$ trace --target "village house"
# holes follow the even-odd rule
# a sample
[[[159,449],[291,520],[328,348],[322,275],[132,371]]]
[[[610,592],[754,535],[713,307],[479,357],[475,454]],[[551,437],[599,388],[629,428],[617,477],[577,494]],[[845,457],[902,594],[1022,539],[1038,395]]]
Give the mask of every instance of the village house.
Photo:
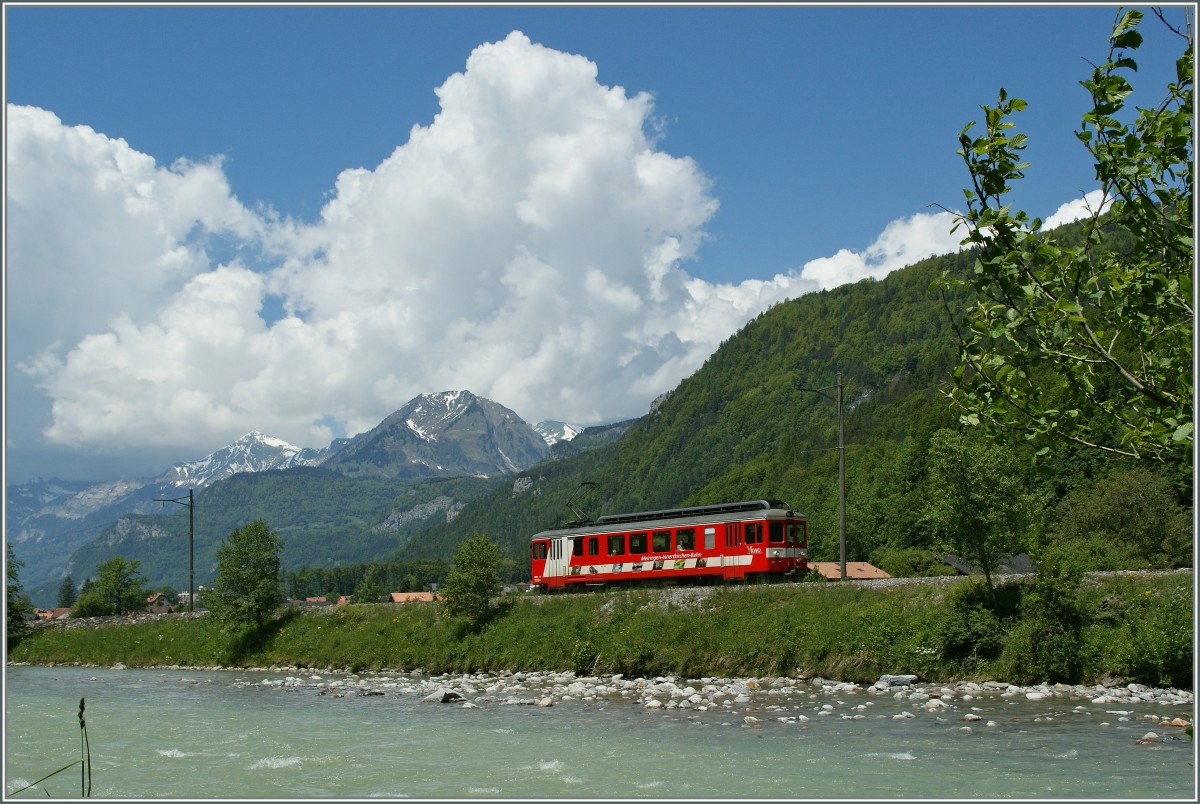
[[[433,593],[429,592],[391,592],[388,597],[388,602],[395,604],[404,604],[414,602],[431,602],[435,599]]]
[[[866,562],[856,562],[846,561],[846,579],[887,579],[893,576]],[[839,561],[831,562],[809,562],[809,571],[815,571],[827,579],[832,580],[841,580],[841,566]]]
[[[174,610],[163,593],[157,592],[147,597],[146,604],[146,611],[155,614],[170,613]]]

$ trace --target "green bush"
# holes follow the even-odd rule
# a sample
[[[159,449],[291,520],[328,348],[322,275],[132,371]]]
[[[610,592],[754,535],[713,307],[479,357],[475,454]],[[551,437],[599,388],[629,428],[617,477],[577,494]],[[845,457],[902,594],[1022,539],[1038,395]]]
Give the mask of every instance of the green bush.
[[[1142,467],[1104,477],[1091,486],[1072,493],[1061,504],[1052,529],[1052,537],[1058,551],[1070,555],[1085,570],[1166,569],[1192,566],[1192,526],[1190,513],[1176,502],[1174,490],[1167,481]]]
[[[934,550],[915,547],[880,547],[871,553],[870,562],[893,577],[934,577],[952,574],[945,563]]]

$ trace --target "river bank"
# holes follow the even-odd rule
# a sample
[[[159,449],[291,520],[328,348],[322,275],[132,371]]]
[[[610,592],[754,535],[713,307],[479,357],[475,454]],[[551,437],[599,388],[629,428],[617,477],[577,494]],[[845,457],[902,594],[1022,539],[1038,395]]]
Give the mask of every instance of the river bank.
[[[1097,688],[1190,689],[1193,681],[1192,630],[1192,574],[1120,575],[1089,580],[1060,598],[1063,615],[1026,605],[1039,580],[1025,578],[998,583],[996,607],[989,606],[979,585],[968,579],[938,579],[938,584],[910,583],[873,588],[851,583],[802,584],[731,589],[714,588],[634,591],[555,596],[521,596],[502,600],[491,618],[478,626],[446,618],[436,604],[342,606],[289,611],[260,631],[231,633],[204,615],[147,616],[39,628],[9,651],[13,662],[181,668],[339,668],[348,672],[423,671],[433,674],[574,672],[578,677],[665,678],[834,678],[868,686],[884,675],[912,675],[923,683],[947,685],[1004,681],[1039,694],[1042,682]]]
[[[846,696],[887,697],[937,712],[987,696],[1008,700],[1083,702],[1099,705],[1191,708],[1195,704],[1192,690],[1148,687],[1134,683],[1116,686],[1050,683],[1023,686],[1001,681],[939,683],[921,682],[915,675],[884,675],[870,685],[815,677],[724,678],[710,677],[687,679],[670,676],[628,678],[622,674],[580,676],[571,671],[507,671],[495,673],[427,673],[419,668],[412,671],[390,670],[362,673],[336,668],[313,669],[290,666],[233,668],[160,665],[132,668],[120,663],[106,669],[183,672],[235,671],[262,678],[240,682],[241,686],[252,685],[289,690],[311,689],[337,697],[348,695],[367,696],[386,693],[420,696],[425,702],[474,706],[486,704],[548,706],[576,701],[591,702],[620,697],[648,709],[707,710],[757,705],[764,711],[783,709],[816,696]],[[39,665],[9,662],[9,667]],[[99,667],[72,662],[71,667]],[[1171,725],[1178,727],[1191,726],[1190,721]],[[833,714],[834,706],[817,714]],[[1146,720],[1171,720],[1147,715]]]

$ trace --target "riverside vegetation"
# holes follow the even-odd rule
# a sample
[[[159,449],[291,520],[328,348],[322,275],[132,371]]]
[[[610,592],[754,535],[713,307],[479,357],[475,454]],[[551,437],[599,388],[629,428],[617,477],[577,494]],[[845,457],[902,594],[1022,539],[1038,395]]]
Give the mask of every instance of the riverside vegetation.
[[[951,578],[877,588],[846,582],[500,597],[481,621],[449,617],[438,604],[378,604],[283,610],[263,627],[229,628],[210,616],[178,616],[132,623],[125,619],[93,627],[41,627],[21,640],[9,653],[9,662],[182,667],[302,667],[360,671],[421,669],[430,673],[550,670],[634,675],[731,676],[809,675],[869,683],[886,673],[911,673],[925,681],[1002,680],[1017,683],[1129,683],[1191,689],[1193,676],[1192,572],[1092,574],[1046,570],[1036,575],[997,579],[995,609],[979,579]]]

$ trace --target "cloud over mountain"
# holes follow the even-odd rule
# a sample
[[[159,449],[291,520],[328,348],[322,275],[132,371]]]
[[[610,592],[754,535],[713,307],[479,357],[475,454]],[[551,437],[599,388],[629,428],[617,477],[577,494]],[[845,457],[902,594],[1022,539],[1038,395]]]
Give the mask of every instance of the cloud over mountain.
[[[766,307],[790,297],[888,271],[958,245],[942,216],[918,215],[890,226],[864,255],[846,251],[770,278],[716,285],[688,275],[719,205],[701,165],[663,150],[651,96],[599,84],[594,62],[544,47],[517,32],[472,51],[465,68],[435,89],[441,109],[429,125],[415,125],[380,165],[342,171],[318,220],[310,224],[280,218],[267,207],[247,206],[233,194],[219,160],[161,166],[129,144],[31,107],[8,106],[8,376],[18,386],[10,401],[9,445],[31,450],[38,431],[51,443],[99,449],[153,443],[202,452],[254,428],[306,447],[365,431],[405,400],[432,390],[465,386],[533,420],[556,418],[587,424],[642,414],[654,398],[697,369],[722,341]]]

